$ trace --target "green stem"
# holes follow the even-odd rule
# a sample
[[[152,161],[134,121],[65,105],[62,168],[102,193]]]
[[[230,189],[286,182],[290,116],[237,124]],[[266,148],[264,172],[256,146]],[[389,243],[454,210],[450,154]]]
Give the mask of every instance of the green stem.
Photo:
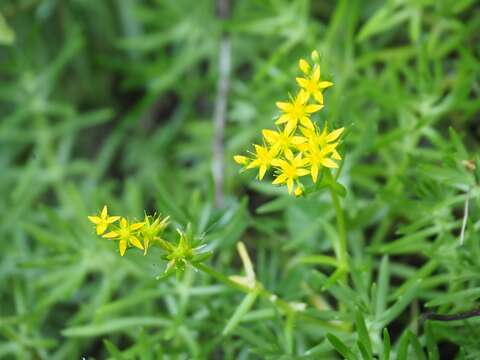
[[[339,263],[339,267],[344,269],[344,270],[348,271],[348,263],[347,240],[346,229],[344,213],[341,205],[339,197],[335,190],[330,185],[329,189],[336,215],[337,224],[338,240],[337,246],[335,246],[335,252]],[[334,181],[330,171],[327,171],[328,176],[332,182]]]
[[[266,299],[276,306],[280,310],[288,316],[293,316],[294,312],[298,318],[325,328],[334,331],[348,332],[349,331],[348,327],[343,324],[336,324],[321,320],[303,313],[302,311],[298,312],[291,304],[265,289],[263,287],[259,282],[253,289],[238,283],[209,266],[202,263],[191,263],[192,266],[201,271],[232,288],[248,294],[253,292],[257,292],[259,296]]]

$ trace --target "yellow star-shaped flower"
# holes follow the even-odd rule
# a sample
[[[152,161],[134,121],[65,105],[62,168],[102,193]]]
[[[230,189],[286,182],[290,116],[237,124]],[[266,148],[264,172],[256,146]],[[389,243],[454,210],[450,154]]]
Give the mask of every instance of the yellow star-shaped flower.
[[[113,239],[119,239],[119,247],[120,255],[124,256],[128,245],[132,245],[144,251],[144,247],[141,242],[136,236],[139,229],[143,227],[145,223],[141,222],[129,224],[128,220],[124,218],[121,218],[120,223],[120,227],[115,230],[103,235],[104,238]]]
[[[256,153],[254,155],[254,159],[248,164],[246,168],[250,169],[258,167],[259,168],[259,172],[258,179],[262,180],[266,172],[271,165],[272,160],[275,158],[275,150],[271,148],[264,146],[256,145],[254,145]]]
[[[278,175],[271,184],[275,184],[274,185],[286,183],[287,184],[289,195],[292,192],[294,183],[299,177],[304,176],[309,174],[308,170],[303,167],[307,164],[306,163],[305,159],[302,159],[302,154],[298,153],[295,157],[292,152],[293,151],[287,150],[285,153],[286,160],[277,158],[272,161],[272,165],[278,168]]]
[[[106,205],[105,204],[102,210],[99,215],[88,216],[89,221],[96,225],[96,231],[97,235],[100,235],[104,233],[107,229],[109,225],[115,222],[119,219],[120,219],[120,216],[109,216],[108,214],[108,210]]]
[[[312,73],[308,76],[309,70],[309,64],[308,67],[300,65],[301,70],[304,72],[305,76],[304,78],[300,77],[297,77],[296,80],[299,86],[304,90],[307,95],[307,99],[312,95],[319,104],[323,104],[324,102],[322,90],[326,88],[333,86],[333,83],[328,81],[320,81],[320,65],[316,64],[313,69]]]
[[[287,132],[292,132],[296,127],[299,122],[305,127],[313,129],[314,125],[310,119],[310,114],[314,113],[323,108],[323,105],[313,104],[307,104],[309,96],[307,92],[302,90],[289,102],[277,102],[276,104],[279,109],[283,111],[283,114],[277,119],[276,124],[282,124],[286,123],[285,127]]]
[[[262,131],[263,136],[266,142],[270,145],[276,156],[279,154],[283,154],[287,149],[295,147],[305,142],[306,138],[299,136],[295,136],[293,132],[288,132],[286,126],[283,131],[277,131],[266,129]]]

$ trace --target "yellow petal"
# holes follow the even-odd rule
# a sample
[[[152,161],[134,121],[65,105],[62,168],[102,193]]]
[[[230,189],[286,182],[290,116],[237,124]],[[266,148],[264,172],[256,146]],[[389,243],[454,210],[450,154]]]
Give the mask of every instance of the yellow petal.
[[[316,183],[318,178],[319,169],[318,165],[314,164],[316,165],[312,165],[311,170],[311,174],[313,182]]]
[[[263,129],[262,132],[263,136],[268,143],[272,144],[277,142],[278,136],[279,134],[275,131],[267,129]]]
[[[108,225],[105,223],[103,222],[99,224],[96,227],[96,231],[97,235],[99,235],[103,234],[106,230]]]
[[[312,79],[316,82],[318,82],[320,79],[320,67],[317,65],[316,65],[313,72],[312,77]]]
[[[272,181],[273,186],[274,185],[278,185],[283,183],[286,182],[287,178],[284,174],[282,174],[278,176]]]
[[[313,93],[313,95],[315,99],[318,103],[323,105],[324,103],[324,99],[323,95],[321,91],[317,91]]]
[[[288,163],[284,160],[276,158],[277,159],[273,159],[271,162],[272,165],[278,167],[283,167],[288,166]]]
[[[108,212],[107,205],[104,205],[104,206],[101,212],[101,217],[102,219],[106,219],[108,216]]]
[[[296,99],[298,103],[303,104],[304,104],[308,101],[309,97],[309,93],[302,89],[298,94]]]
[[[249,160],[249,158],[245,156],[240,155],[236,155],[233,157],[235,162],[240,165],[244,165],[248,164]]]
[[[337,129],[329,133],[326,138],[327,142],[332,142],[336,140],[342,133],[344,130],[343,126],[342,128]]]
[[[142,244],[138,238],[137,237],[132,235],[132,236],[129,237],[129,242],[134,246],[142,250],[144,250],[144,248]]]
[[[100,224],[98,223],[102,222],[102,219],[100,217],[96,216],[88,216],[89,221],[93,223],[94,224]]]
[[[284,114],[280,116],[275,122],[275,124],[282,124],[286,122],[289,122],[291,118],[292,117],[288,114]]]
[[[103,235],[102,237],[112,239],[118,237],[119,235],[117,231],[110,231],[112,232],[108,232],[108,233]]]
[[[297,175],[300,176],[305,176],[309,174],[309,171],[307,169],[299,168],[301,169],[297,169]]]
[[[334,85],[332,82],[326,81],[321,81],[320,83],[319,81],[318,88],[323,89],[330,87]]]
[[[119,247],[120,255],[123,256],[124,256],[124,255],[126,251],[127,245],[127,241],[123,239],[119,241]]]
[[[296,80],[299,86],[303,88],[307,88],[308,86],[309,81],[307,79],[298,77],[297,76]]]
[[[120,219],[120,216],[110,216],[112,217],[107,217],[109,218],[105,221],[110,224],[115,222]]]
[[[335,150],[333,150],[332,153],[332,158],[336,160],[340,160],[342,159],[339,153]]]
[[[120,227],[122,228],[126,228],[128,225],[128,223],[126,219],[125,218],[121,218],[120,223]]]
[[[285,127],[285,131],[289,132],[289,133],[295,130],[298,122],[298,119],[296,117],[289,120]]]
[[[302,59],[300,59],[299,62],[299,67],[302,72],[306,74],[308,74],[310,70],[310,66],[308,62],[306,60]]]
[[[314,126],[312,122],[308,117],[305,116],[300,119],[301,124],[307,128],[314,130]]]
[[[290,103],[286,102],[276,102],[276,106],[281,110],[285,112],[287,112],[292,111],[293,107],[294,106]]]
[[[257,160],[254,160],[249,164],[246,166],[246,169],[251,169],[257,167],[259,167],[261,164],[260,160],[256,159]]]
[[[291,163],[294,159],[294,156],[292,151],[290,149],[286,149],[285,152],[285,156]]]
[[[309,113],[313,113],[318,111],[322,109],[325,106],[316,104],[310,104],[312,105],[307,105],[305,108],[305,112]]]
[[[297,197],[301,196],[303,193],[303,191],[301,187],[299,186],[298,186],[295,188],[294,195]]]
[[[139,223],[134,223],[130,225],[130,229],[133,231],[137,230],[144,226],[146,224],[143,222],[137,222]]]
[[[289,194],[291,194],[293,187],[294,182],[292,178],[288,178],[287,181],[287,185]]]
[[[262,180],[267,170],[267,166],[263,165],[261,165],[259,169],[259,180]]]
[[[291,138],[291,142],[293,145],[297,145],[305,143],[308,140],[304,137],[300,136],[294,136]]]
[[[332,160],[328,158],[325,158],[324,160],[323,158],[321,162],[323,166],[330,168],[338,168],[338,165]]]

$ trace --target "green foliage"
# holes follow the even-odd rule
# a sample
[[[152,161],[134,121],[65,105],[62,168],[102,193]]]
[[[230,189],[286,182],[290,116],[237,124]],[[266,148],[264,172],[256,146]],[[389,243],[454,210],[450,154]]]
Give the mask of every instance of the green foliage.
[[[0,5],[0,210],[0,358],[45,359],[113,358],[118,359],[196,358],[255,359],[480,359],[478,317],[446,321],[425,318],[424,313],[459,314],[479,307],[480,294],[480,122],[480,57],[479,36],[480,16],[476,0],[378,1],[345,0],[336,2],[299,0],[234,1],[231,18],[221,21],[215,13],[215,1],[111,1],[3,0]],[[318,117],[333,127],[346,127],[340,151],[344,159],[339,177],[322,176],[321,192],[295,199],[270,184],[257,182],[250,173],[241,173],[231,157],[249,147],[276,116],[275,102],[291,92],[299,57],[307,57],[313,49],[319,50],[323,76],[336,84],[326,94],[326,106]],[[171,216],[173,230],[190,222],[193,237],[202,239],[211,258],[202,258],[216,273],[201,272],[188,265],[179,277],[162,277],[167,263],[160,248],[151,248],[147,256],[133,250],[120,258],[115,243],[96,236],[86,217],[98,211],[105,203],[114,212],[142,220],[144,209]],[[232,68],[225,141],[225,207],[215,208],[212,175],[213,112],[218,75],[219,42],[227,33],[232,43]],[[260,287],[246,294],[225,285],[230,277],[244,272],[235,247],[241,239],[249,250]],[[334,245],[342,236],[336,226],[336,205],[328,195],[334,195],[345,212],[348,266],[339,266]],[[288,310],[293,302],[299,311]],[[273,294],[286,303],[271,299]]]

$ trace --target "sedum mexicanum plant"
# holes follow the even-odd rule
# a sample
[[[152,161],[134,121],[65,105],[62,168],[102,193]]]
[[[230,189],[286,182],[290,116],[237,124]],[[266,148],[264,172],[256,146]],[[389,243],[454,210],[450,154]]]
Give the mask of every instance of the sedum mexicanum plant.
[[[247,169],[258,168],[258,178],[262,180],[269,169],[273,169],[273,185],[285,184],[289,194],[297,196],[305,196],[325,190],[329,190],[336,213],[338,236],[333,242],[336,258],[325,255],[316,258],[337,268],[324,283],[326,287],[338,281],[345,283],[348,270],[348,262],[344,216],[339,197],[345,194],[344,187],[337,182],[342,158],[338,149],[344,128],[329,130],[326,123],[321,126],[312,120],[312,116],[324,107],[323,91],[332,86],[332,82],[321,80],[320,66],[318,54],[315,50],[311,55],[312,65],[302,58],[298,64],[304,76],[296,79],[300,89],[288,102],[277,102],[277,106],[282,112],[275,121],[278,128],[262,130],[263,145],[255,144],[253,153],[248,156],[238,155],[233,159]],[[118,241],[119,255],[124,256],[129,249],[141,250],[145,256],[151,246],[159,246],[164,253],[163,258],[167,263],[164,273],[156,278],[165,278],[176,272],[180,277],[187,267],[203,272],[230,287],[245,293],[244,299],[225,326],[223,334],[231,332],[253,305],[258,297],[266,298],[286,317],[288,323],[293,324],[293,318],[314,322],[319,321],[304,311],[306,307],[305,303],[288,302],[266,289],[261,282],[256,279],[255,271],[246,247],[242,242],[237,243],[237,249],[244,268],[244,274],[227,276],[204,263],[212,254],[202,237],[195,236],[189,225],[171,232],[169,216],[151,215],[145,214],[143,220],[132,221],[122,216],[110,215],[106,204],[97,215],[87,216],[95,226],[96,234],[104,239]],[[337,321],[328,325],[333,329],[344,329],[350,325]],[[337,169],[335,175],[330,171]]]
[[[265,128],[262,132],[263,138],[262,145],[254,144],[254,150],[249,156],[239,155],[234,156],[234,161],[248,169],[258,168],[258,177],[261,181],[269,169],[273,169],[273,185],[286,184],[289,193],[300,197],[305,191],[305,182],[301,179],[310,175],[313,183],[317,184],[319,180],[319,174],[323,168],[338,168],[337,161],[342,160],[341,156],[337,150],[344,128],[335,129],[329,132],[326,122],[322,127],[312,120],[312,115],[324,108],[324,102],[323,91],[334,84],[328,81],[322,81],[318,54],[315,50],[311,55],[313,66],[304,59],[300,59],[299,67],[304,76],[295,78],[300,88],[296,94],[290,97],[289,101],[275,103],[281,112],[275,122],[278,127],[274,130]]]

